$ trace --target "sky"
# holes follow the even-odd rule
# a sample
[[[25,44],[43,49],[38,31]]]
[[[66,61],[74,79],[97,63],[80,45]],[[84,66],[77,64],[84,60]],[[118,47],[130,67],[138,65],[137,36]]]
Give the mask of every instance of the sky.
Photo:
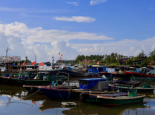
[[[5,56],[7,47],[11,49],[7,52],[9,56],[21,56],[24,60],[26,55],[31,61],[35,61],[34,52],[37,57],[37,62],[53,61],[52,60],[53,55],[56,61],[61,56],[57,53],[63,54],[62,59],[67,60],[74,60],[79,55],[103,55],[107,54],[116,53],[121,54],[127,56],[137,56],[140,52],[144,51],[146,55],[150,55],[148,54],[155,49],[155,0],[0,0],[0,56]]]

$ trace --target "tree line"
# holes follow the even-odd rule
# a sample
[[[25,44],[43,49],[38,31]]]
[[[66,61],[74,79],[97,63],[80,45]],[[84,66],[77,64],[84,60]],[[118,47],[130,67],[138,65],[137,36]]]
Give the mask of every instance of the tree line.
[[[154,64],[155,58],[155,49],[148,54],[150,55],[146,55],[144,51],[142,49],[142,52],[141,52],[136,56],[132,58],[128,58],[123,55],[115,53],[111,53],[110,55],[104,54],[106,55],[92,55],[88,56],[82,55],[78,55],[75,61],[76,63],[85,64],[89,64],[89,63],[86,62],[89,60],[90,60],[90,64],[95,64],[97,64],[97,62],[100,62],[101,65],[117,66],[120,64],[120,60],[125,60],[123,59],[127,60],[126,62],[121,65],[132,65],[134,61],[141,60],[141,63],[137,64],[137,65],[144,66],[150,65],[151,61],[153,65]]]

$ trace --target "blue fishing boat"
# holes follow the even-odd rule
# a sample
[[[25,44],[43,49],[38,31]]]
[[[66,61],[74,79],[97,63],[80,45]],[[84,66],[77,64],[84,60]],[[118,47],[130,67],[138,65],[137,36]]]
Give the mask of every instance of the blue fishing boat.
[[[75,98],[77,99],[82,97],[82,100],[84,100],[89,97],[89,93],[98,93],[96,94],[100,93],[104,93],[106,89],[106,92],[107,94],[107,92],[106,88],[107,90],[108,83],[105,78],[85,78],[83,79],[79,79],[79,89],[72,89],[72,94],[73,92],[74,98]]]
[[[95,86],[96,86],[99,81],[106,81],[106,79],[100,78],[86,78],[88,79],[84,78],[86,79],[79,79],[79,88],[74,86],[70,87],[72,86],[55,86],[51,87],[39,86],[39,88],[47,97],[52,98],[57,98],[62,99],[66,98],[70,99],[68,98],[72,98],[74,97],[74,93],[73,95],[74,92],[76,96],[76,92],[77,91],[76,89],[79,89],[81,91],[82,88],[84,91],[88,91],[94,87]],[[75,90],[75,91],[72,91],[74,88]],[[78,92],[78,98],[79,96],[80,92],[79,94]]]
[[[69,87],[51,87],[39,86],[39,88],[42,92],[43,91],[44,94],[49,98],[65,99],[68,99],[73,98],[73,93],[71,92],[71,88]]]

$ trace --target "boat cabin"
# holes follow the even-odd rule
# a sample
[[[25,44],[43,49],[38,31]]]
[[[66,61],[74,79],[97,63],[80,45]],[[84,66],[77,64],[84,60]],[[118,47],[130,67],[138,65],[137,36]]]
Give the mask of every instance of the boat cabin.
[[[149,75],[155,75],[155,68],[151,67],[153,68],[142,67],[140,73],[143,73]]]
[[[88,68],[88,73],[98,73],[99,72],[98,67],[93,67],[89,69]]]
[[[91,89],[100,81],[106,81],[106,78],[86,78],[82,79],[79,79],[79,88],[82,89]]]

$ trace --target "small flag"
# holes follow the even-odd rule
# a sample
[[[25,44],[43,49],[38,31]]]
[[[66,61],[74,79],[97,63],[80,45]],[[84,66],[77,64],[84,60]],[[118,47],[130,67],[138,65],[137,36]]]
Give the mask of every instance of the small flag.
[[[99,62],[96,63],[99,65]]]
[[[36,63],[36,61],[32,62],[32,65],[35,65]]]
[[[61,56],[60,59],[61,60],[62,60]]]
[[[39,62],[39,66],[43,66],[44,64],[42,61],[40,64]]]
[[[152,65],[152,59],[150,65],[151,67]]]
[[[24,61],[23,66],[25,66],[25,62]]]

